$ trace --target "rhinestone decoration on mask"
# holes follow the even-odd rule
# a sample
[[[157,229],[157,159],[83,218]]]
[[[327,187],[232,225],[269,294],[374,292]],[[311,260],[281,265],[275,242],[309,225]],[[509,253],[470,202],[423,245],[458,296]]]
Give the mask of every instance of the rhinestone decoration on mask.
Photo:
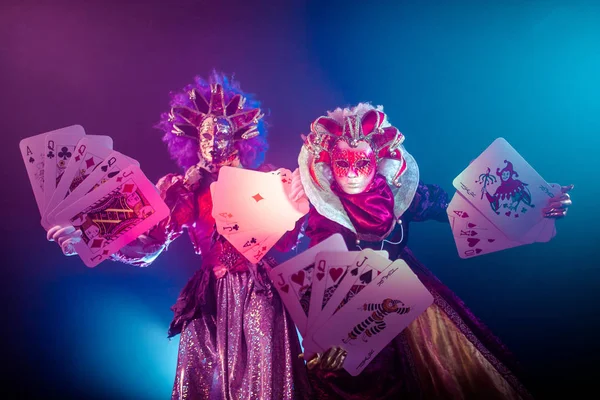
[[[199,142],[199,156],[202,164],[212,169],[224,165],[234,164],[237,159],[237,151],[235,145],[237,141],[250,139],[259,135],[258,122],[263,116],[259,107],[243,111],[245,98],[237,94],[226,104],[222,84],[210,84],[210,99],[207,100],[200,90],[194,88],[187,93],[194,107],[176,106],[172,107],[169,116],[169,121],[173,122],[172,133],[178,136],[188,137]]]
[[[376,165],[377,173],[385,177],[394,195],[394,215],[398,218],[408,209],[418,186],[419,172],[417,164],[412,156],[403,146],[404,136],[389,123],[382,107],[376,108],[367,103],[361,103],[355,107],[336,110],[316,119],[311,126],[311,132],[305,139],[298,158],[301,179],[307,196],[320,214],[356,233],[356,231],[344,209],[339,198],[331,189],[331,184],[335,181],[332,163],[334,146],[342,139],[352,146],[357,146],[362,141],[368,143],[373,151]]]
[[[331,153],[331,163],[334,176],[338,184],[343,191],[349,194],[361,193],[366,190],[372,182],[375,175],[376,159],[374,153],[367,142],[359,142],[355,148],[349,147],[346,141],[340,139],[336,144]]]
[[[311,132],[306,139],[305,145],[313,156],[309,165],[311,176],[317,185],[322,186],[314,172],[316,163],[326,163],[331,165],[333,155],[336,151],[336,146],[340,140],[347,142],[351,148],[356,148],[360,142],[366,142],[371,148],[375,156],[375,160],[377,164],[384,158],[394,159],[400,161],[401,165],[393,182],[396,186],[400,186],[399,178],[406,169],[406,165],[399,147],[404,140],[404,136],[393,126],[382,127],[385,116],[383,112],[373,109],[361,116],[353,115],[344,117],[343,126],[331,117],[319,117],[311,126]]]

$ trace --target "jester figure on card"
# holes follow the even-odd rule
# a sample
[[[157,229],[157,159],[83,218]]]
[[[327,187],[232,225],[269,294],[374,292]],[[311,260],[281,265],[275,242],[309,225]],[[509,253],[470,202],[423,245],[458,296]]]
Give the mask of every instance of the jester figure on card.
[[[163,114],[159,126],[165,132],[164,139],[171,155],[183,170],[184,174],[169,174],[159,180],[157,187],[170,210],[170,216],[112,256],[114,260],[142,267],[148,266],[178,237],[186,231],[197,253],[202,257],[199,269],[183,289],[173,309],[175,315],[169,330],[169,338],[181,333],[176,375],[172,399],[308,399],[309,384],[304,363],[298,357],[300,349],[295,327],[281,303],[278,293],[273,290],[266,271],[274,261],[268,257],[252,264],[216,230],[210,186],[218,177],[222,167],[254,168],[262,162],[267,146],[259,103],[239,88],[238,84],[215,72],[209,81],[198,78],[182,91],[172,95],[170,112]],[[50,230],[48,238],[58,242],[67,256],[73,254],[73,246],[81,237],[80,230],[58,225]],[[290,198],[297,200],[304,196],[298,172],[292,175]],[[298,231],[291,231],[275,246],[282,251],[289,250],[297,241]]]
[[[447,399],[527,399],[530,395],[517,376],[517,365],[507,350],[465,306],[461,300],[420,263],[406,246],[410,223],[431,220],[448,223],[447,206],[450,198],[439,186],[421,183],[416,161],[403,147],[404,137],[388,120],[382,108],[362,103],[352,108],[338,109],[315,120],[298,157],[303,188],[313,207],[309,214],[306,232],[312,247],[334,234],[342,234],[349,250],[366,249],[387,250],[390,260],[402,258],[434,297],[434,303],[377,355],[360,375],[352,376],[342,368],[346,350],[335,347],[319,353],[305,353],[312,387],[320,399],[401,399],[412,398]],[[390,298],[387,304],[371,305],[374,311],[350,335],[347,341],[356,340],[368,333],[372,336],[382,329],[386,316],[403,305],[394,305]],[[567,195],[546,210],[546,218],[563,217],[570,202]]]

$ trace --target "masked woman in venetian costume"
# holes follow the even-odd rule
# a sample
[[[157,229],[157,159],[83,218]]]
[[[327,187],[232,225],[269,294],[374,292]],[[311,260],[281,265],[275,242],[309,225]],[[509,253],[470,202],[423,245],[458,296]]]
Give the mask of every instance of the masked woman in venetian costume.
[[[448,195],[438,186],[421,183],[416,162],[403,146],[404,136],[388,120],[381,107],[375,108],[368,104],[360,104],[356,107],[336,110],[314,121],[299,156],[300,173],[305,192],[314,207],[309,213],[306,233],[312,246],[335,233],[342,234],[350,251],[368,248],[387,250],[391,259],[402,258],[434,296],[435,302],[387,346],[358,377],[353,377],[341,368],[345,355],[344,350],[337,348],[330,349],[323,354],[306,354],[310,380],[319,399],[398,399],[403,398],[452,399],[522,399],[531,397],[517,376],[518,367],[507,350],[465,306],[461,300],[420,263],[406,246],[411,222],[431,220],[447,223]],[[563,188],[563,198],[548,205],[545,217],[562,217],[571,203],[567,192],[573,186]]]
[[[113,256],[114,260],[138,266],[148,266],[178,237],[186,230],[197,254],[202,256],[202,264],[182,291],[173,309],[175,315],[169,330],[169,338],[181,333],[176,374],[172,399],[307,399],[309,387],[305,366],[298,356],[300,349],[295,329],[266,273],[274,261],[268,257],[258,264],[251,264],[227,241],[217,233],[211,213],[212,203],[209,187],[216,179],[221,166],[251,168],[262,162],[267,146],[259,103],[241,91],[237,84],[215,73],[209,83],[199,78],[181,92],[172,94],[171,111],[162,115],[159,127],[165,131],[164,139],[172,156],[185,171],[185,175],[169,174],[159,180],[157,187],[171,211],[170,216]],[[48,239],[58,241],[66,255],[74,255],[73,246],[81,233],[68,226],[56,226],[48,232]],[[275,247],[285,252],[295,246],[299,229],[287,233]],[[304,195],[297,170],[293,176],[291,199],[301,201]]]

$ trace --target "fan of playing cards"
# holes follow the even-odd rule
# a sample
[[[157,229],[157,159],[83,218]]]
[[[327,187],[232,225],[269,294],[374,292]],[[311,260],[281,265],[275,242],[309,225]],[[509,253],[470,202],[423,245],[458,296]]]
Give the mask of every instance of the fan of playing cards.
[[[536,242],[547,242],[557,234],[554,219],[544,218],[542,211],[549,199],[560,195],[561,189],[558,184],[548,184],[504,138],[498,138],[452,182],[457,190],[447,209],[458,251],[461,258],[468,258]]]
[[[258,263],[264,256],[286,232],[294,229],[297,220],[308,212],[309,206],[306,199],[297,203],[292,202],[289,198],[292,180],[290,171],[282,168],[272,172],[262,172],[226,166],[220,168],[218,180],[210,185],[213,202],[212,214],[215,220],[218,233],[225,237],[234,247],[252,263]]]
[[[86,135],[82,126],[75,125],[23,139],[20,143],[20,148],[41,217],[41,224],[47,230],[54,225],[69,224],[82,231],[82,240],[74,246],[86,266],[94,267],[169,215],[169,210],[155,187],[142,172],[137,161],[113,150],[113,143],[111,137],[99,135]]]
[[[348,251],[342,236],[336,233],[317,245],[271,270],[270,276],[294,322],[303,338],[305,353],[322,352],[334,346],[342,347],[348,352],[343,367],[352,375],[357,376],[383,348],[434,302],[432,296],[403,260],[389,261],[387,252],[368,249],[361,251]]]

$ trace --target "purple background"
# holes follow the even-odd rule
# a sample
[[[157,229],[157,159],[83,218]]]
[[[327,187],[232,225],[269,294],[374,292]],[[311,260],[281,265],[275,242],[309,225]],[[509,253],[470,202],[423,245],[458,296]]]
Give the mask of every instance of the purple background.
[[[575,183],[575,206],[566,220],[558,222],[558,235],[551,243],[531,245],[469,260],[459,260],[448,225],[431,222],[414,226],[410,245],[418,256],[490,326],[518,356],[531,375],[533,391],[542,395],[560,391],[579,392],[593,386],[592,371],[597,368],[598,284],[597,154],[599,129],[600,9],[594,2],[519,1],[482,5],[477,2],[381,2],[367,7],[366,2],[308,2],[292,1],[244,2],[173,1],[51,2],[5,1],[0,5],[0,131],[5,144],[2,160],[3,250],[0,298],[4,304],[2,354],[4,383],[0,389],[8,393],[81,398],[168,398],[173,378],[178,340],[166,341],[171,305],[199,263],[187,239],[180,239],[150,268],[141,270],[110,262],[88,270],[77,257],[64,258],[55,244],[46,241],[17,145],[25,137],[74,124],[82,124],[88,134],[112,135],[115,149],[137,159],[151,180],[177,170],[153,126],[168,105],[168,91],[181,89],[195,74],[206,75],[214,68],[236,75],[245,91],[256,93],[268,113],[270,151],[266,160],[293,170],[301,143],[300,136],[314,119],[333,107],[366,101],[383,104],[392,121],[406,136],[406,146],[419,162],[422,179],[452,191],[452,179],[494,139],[502,135],[550,182]]]

